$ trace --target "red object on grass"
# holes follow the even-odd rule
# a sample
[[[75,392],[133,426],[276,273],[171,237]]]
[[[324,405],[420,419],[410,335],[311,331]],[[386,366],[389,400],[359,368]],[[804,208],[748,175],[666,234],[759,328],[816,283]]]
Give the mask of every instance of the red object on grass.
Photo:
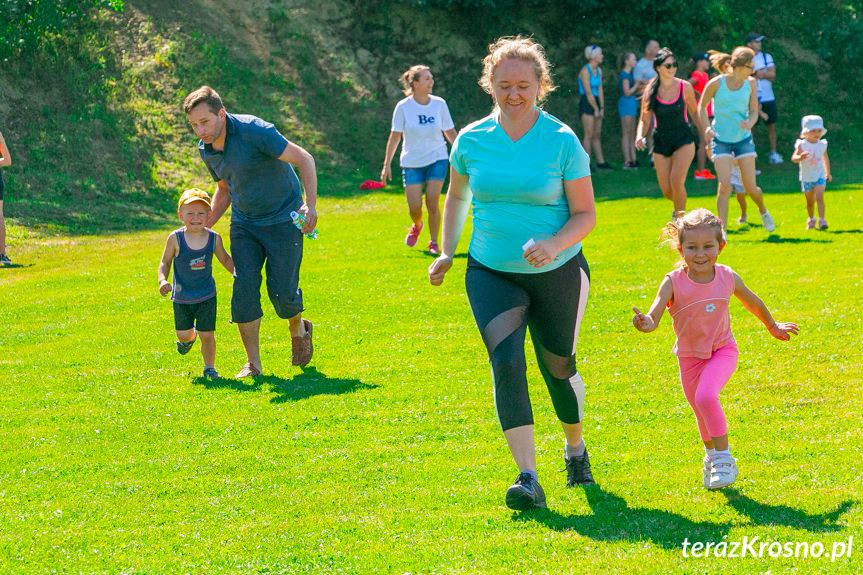
[[[379,189],[385,187],[385,185],[383,182],[371,180],[367,180],[360,184],[360,188],[365,189]]]

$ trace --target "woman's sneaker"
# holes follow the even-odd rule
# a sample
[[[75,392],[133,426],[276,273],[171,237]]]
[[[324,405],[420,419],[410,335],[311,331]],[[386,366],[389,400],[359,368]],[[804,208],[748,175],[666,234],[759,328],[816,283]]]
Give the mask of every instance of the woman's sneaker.
[[[826,219],[822,218],[819,220],[818,229],[820,230],[824,230],[828,229],[828,225]]]
[[[584,453],[579,456],[573,456],[569,458],[565,458],[566,469],[567,473],[567,486],[572,487],[578,485],[584,485],[595,484],[592,474],[587,450],[585,449]]]
[[[431,255],[436,256],[440,255],[440,249],[436,241],[429,241],[428,246],[428,253]]]
[[[4,254],[0,254],[0,265],[10,265],[13,263],[5,253]]]
[[[760,214],[762,222],[764,228],[768,233],[772,232],[776,229],[776,225],[772,217],[769,212],[765,212]]]
[[[722,454],[718,454],[713,456],[712,463],[711,472],[709,480],[708,489],[713,490],[729,486],[734,483],[738,474],[738,470],[735,459],[729,455]]]
[[[738,224],[742,225],[747,223],[747,215],[745,214],[741,214],[741,216],[736,220]]]
[[[811,217],[807,219],[807,223],[806,228],[808,230],[815,229],[816,227],[816,219],[815,217]]]
[[[523,472],[519,474],[514,483],[506,492],[506,503],[507,507],[514,510],[523,511],[539,507],[546,508],[546,498],[543,490],[539,483],[530,473]]]
[[[418,226],[416,223],[411,226],[408,233],[405,238],[405,244],[409,247],[413,247],[417,244],[418,238],[423,227],[423,223],[421,221]]]

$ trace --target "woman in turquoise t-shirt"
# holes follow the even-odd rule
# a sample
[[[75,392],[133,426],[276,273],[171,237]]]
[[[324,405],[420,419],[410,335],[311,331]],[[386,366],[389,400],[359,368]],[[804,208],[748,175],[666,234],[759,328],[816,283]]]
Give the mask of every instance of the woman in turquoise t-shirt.
[[[698,105],[698,113],[705,130],[705,144],[710,148],[718,182],[717,199],[717,215],[727,230],[728,205],[732,190],[730,181],[732,164],[736,162],[739,167],[744,189],[758,207],[765,231],[772,232],[776,226],[764,204],[761,192],[756,183],[755,165],[756,153],[751,131],[758,119],[758,105],[756,83],[752,75],[754,52],[746,47],[738,47],[730,55],[709,50],[711,64],[721,74],[708,81]],[[712,100],[714,121],[709,125],[706,110]]]
[[[473,206],[473,232],[470,243],[465,283],[470,305],[491,360],[497,415],[520,474],[505,496],[508,507],[515,509],[545,508],[545,497],[536,472],[532,411],[528,394],[524,348],[526,329],[530,329],[538,363],[564,431],[567,485],[594,483],[582,435],[584,385],[574,362],[578,330],[586,306],[590,272],[581,250],[581,242],[595,226],[595,209],[588,157],[571,128],[535,106],[554,88],[542,46],[525,37],[501,38],[489,47],[480,84],[496,103],[492,114],[462,129],[452,148],[450,182],[443,213],[442,254],[428,267],[431,284],[439,286],[450,268],[469,208]]]

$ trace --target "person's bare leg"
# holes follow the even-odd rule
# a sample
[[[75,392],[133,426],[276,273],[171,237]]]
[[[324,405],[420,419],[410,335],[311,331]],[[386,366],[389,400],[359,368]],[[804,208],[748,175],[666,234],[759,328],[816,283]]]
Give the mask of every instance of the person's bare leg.
[[[215,366],[216,346],[215,336],[214,332],[198,332],[201,342],[201,351],[203,360],[205,366]]]
[[[443,180],[432,180],[426,182],[426,196],[425,200],[428,217],[428,222],[430,237],[430,241],[438,242],[441,223],[440,196],[443,184]]]
[[[536,456],[534,440],[534,425],[524,425],[504,431],[504,435],[514,460],[520,471],[531,471],[536,472]]]
[[[259,332],[261,320],[259,317],[257,320],[245,323],[237,323],[237,325],[246,354],[248,363],[260,370],[262,369],[259,348]]]
[[[695,153],[695,148],[694,144],[687,144],[674,152],[671,158],[671,168],[669,176],[670,183],[675,212],[686,211],[687,194],[685,186],[685,182],[688,175],[688,171]]]

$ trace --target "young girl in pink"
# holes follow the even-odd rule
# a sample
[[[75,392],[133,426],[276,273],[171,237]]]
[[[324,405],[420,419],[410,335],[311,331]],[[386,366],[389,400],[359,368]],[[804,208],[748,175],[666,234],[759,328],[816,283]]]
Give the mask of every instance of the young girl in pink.
[[[702,475],[704,487],[712,490],[731,485],[737,476],[736,460],[730,455],[725,414],[717,397],[736,369],[738,350],[730,329],[729,306],[731,294],[735,295],[747,310],[761,320],[773,337],[785,341],[799,332],[795,323],[776,323],[761,299],[745,286],[740,277],[729,267],[715,263],[725,244],[722,240],[722,222],[707,209],[696,209],[664,226],[663,236],[682,256],[676,269],[666,275],[647,315],[634,308],[633,326],[641,332],[650,332],[657,327],[666,307],[670,313],[677,338],[672,351],[678,358],[682,387],[687,400],[695,413],[700,435],[705,447]]]

